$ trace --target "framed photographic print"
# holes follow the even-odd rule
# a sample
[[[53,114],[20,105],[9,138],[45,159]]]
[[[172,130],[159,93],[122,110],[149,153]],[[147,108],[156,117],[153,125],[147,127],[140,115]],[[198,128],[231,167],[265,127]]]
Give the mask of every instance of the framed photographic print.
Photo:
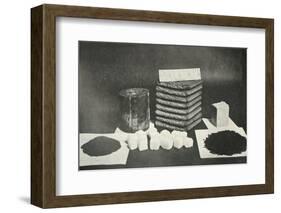
[[[31,203],[42,208],[169,200],[273,193],[274,189],[274,20],[272,19],[147,11],[55,5],[45,4],[31,9],[31,44],[32,122],[31,161]]]

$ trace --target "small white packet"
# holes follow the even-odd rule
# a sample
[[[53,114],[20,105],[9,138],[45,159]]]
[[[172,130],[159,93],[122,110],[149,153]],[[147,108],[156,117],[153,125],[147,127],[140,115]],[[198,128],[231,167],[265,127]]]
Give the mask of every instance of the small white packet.
[[[141,130],[136,133],[138,138],[138,147],[139,151],[143,151],[148,149],[148,145],[147,134],[143,131]]]
[[[173,138],[170,132],[166,130],[162,130],[160,134],[161,146],[163,149],[170,150],[173,146]]]
[[[183,131],[173,130],[171,134],[173,135],[171,136],[178,136],[187,137],[187,132]]]
[[[118,140],[123,141],[127,141],[128,137],[129,134],[125,132],[124,132],[118,128],[116,128],[115,132],[114,132],[118,139]]]
[[[184,143],[184,137],[180,136],[173,136],[173,144],[175,148],[179,149],[183,147]]]
[[[160,134],[157,132],[156,132],[150,135],[150,149],[153,150],[159,150],[160,146]]]
[[[149,129],[147,132],[147,135],[151,138],[153,134],[154,134],[158,133],[157,129],[154,127],[150,128]]]
[[[137,134],[133,133],[135,134],[129,134],[128,136],[127,143],[128,141],[128,146],[130,150],[134,150],[134,149],[138,148],[138,138]]]
[[[184,137],[183,144],[186,148],[189,148],[193,146],[193,139],[189,137]]]

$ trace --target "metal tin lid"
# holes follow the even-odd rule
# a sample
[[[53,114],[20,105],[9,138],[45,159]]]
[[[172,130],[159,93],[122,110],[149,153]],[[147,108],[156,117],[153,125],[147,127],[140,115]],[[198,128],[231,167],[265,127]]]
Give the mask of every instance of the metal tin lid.
[[[125,89],[120,91],[119,94],[120,96],[129,97],[138,97],[146,95],[149,95],[149,90],[144,88],[131,88],[129,89]]]

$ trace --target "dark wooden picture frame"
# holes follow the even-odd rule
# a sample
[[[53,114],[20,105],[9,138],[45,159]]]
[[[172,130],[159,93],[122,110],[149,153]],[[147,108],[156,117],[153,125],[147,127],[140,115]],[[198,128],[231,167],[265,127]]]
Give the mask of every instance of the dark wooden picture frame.
[[[31,204],[44,208],[106,204],[140,202],[199,198],[273,193],[274,191],[274,19],[208,15],[148,11],[85,7],[56,5],[42,5],[31,9],[31,115]],[[202,25],[259,28],[265,29],[266,59],[266,132],[266,145],[265,154],[266,158],[265,171],[265,184],[234,186],[228,186],[201,188],[132,192],[112,193],[60,196],[56,196],[56,78],[56,17],[67,17],[135,21]]]

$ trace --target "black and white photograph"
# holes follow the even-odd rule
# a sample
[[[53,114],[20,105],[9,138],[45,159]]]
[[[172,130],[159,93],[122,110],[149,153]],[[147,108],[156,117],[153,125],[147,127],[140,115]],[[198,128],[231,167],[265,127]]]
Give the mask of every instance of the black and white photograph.
[[[257,195],[264,194],[272,201],[270,194],[275,193],[274,132],[275,123],[274,96],[274,40],[275,18],[266,18],[266,14],[242,14],[241,10],[252,11],[240,4],[238,12],[225,14],[212,4],[206,5],[211,11],[204,13],[201,3],[198,11],[188,7],[178,11],[170,7],[162,11],[159,3],[150,9],[121,6],[117,7],[42,4],[31,8],[30,27],[31,42],[30,67],[30,124],[29,168],[20,167],[30,172],[28,191],[32,205],[42,208],[53,208],[130,203],[135,203],[139,207],[146,205],[136,203],[208,198]],[[213,205],[217,209],[229,209],[230,204],[222,203]],[[197,200],[194,209],[201,206],[210,210],[210,205],[199,205]],[[11,164],[6,164],[10,168],[16,168]],[[241,209],[245,210],[244,205],[239,205]],[[13,124],[16,119],[9,119]],[[256,205],[250,203],[249,208]]]
[[[164,44],[127,43],[92,41],[78,41],[78,82],[79,136],[78,140],[79,154],[79,170],[134,168],[228,164],[247,163],[247,48],[175,45]]]

